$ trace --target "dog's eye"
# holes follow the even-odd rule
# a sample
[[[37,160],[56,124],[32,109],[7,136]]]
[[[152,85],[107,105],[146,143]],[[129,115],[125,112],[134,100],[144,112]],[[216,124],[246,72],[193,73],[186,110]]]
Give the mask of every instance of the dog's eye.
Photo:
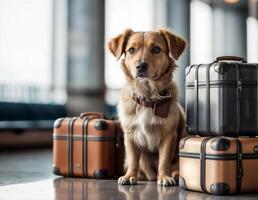
[[[134,54],[136,51],[137,50],[133,47],[130,47],[132,48],[128,48],[130,49],[128,50],[130,54]]]
[[[161,49],[160,47],[156,46],[154,46],[151,50],[151,51],[153,54],[157,54],[160,53]]]

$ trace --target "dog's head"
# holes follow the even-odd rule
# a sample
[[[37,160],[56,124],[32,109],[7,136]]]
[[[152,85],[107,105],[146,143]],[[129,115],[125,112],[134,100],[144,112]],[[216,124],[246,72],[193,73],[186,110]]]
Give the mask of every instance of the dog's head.
[[[108,46],[113,55],[118,59],[124,54],[125,54],[124,64],[127,70],[126,74],[134,79],[145,79],[158,80],[164,73],[168,72],[172,72],[175,65],[170,64],[177,60],[184,50],[187,43],[180,37],[176,35],[170,31],[166,29],[162,29],[156,32],[135,32],[130,29],[127,29],[121,34],[114,38],[109,41]]]

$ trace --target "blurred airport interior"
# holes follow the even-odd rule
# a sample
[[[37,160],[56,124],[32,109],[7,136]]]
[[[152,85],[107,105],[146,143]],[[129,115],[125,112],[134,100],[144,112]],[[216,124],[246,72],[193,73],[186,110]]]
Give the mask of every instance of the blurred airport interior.
[[[212,62],[217,56],[226,55],[233,55],[247,58],[248,62],[258,62],[258,0],[252,0],[105,0],[0,0],[0,114],[0,147],[6,147],[15,141],[19,142],[21,135],[30,131],[48,133],[47,141],[51,141],[51,130],[54,119],[65,116],[76,116],[85,111],[99,111],[111,115],[115,115],[120,90],[124,82],[124,77],[120,69],[119,63],[108,51],[106,47],[107,41],[121,32],[126,28],[131,28],[136,31],[145,31],[167,27],[183,37],[188,41],[188,47],[178,62],[178,66],[175,77],[180,89],[180,101],[184,106],[185,68],[188,64]],[[39,139],[43,134],[38,134]]]

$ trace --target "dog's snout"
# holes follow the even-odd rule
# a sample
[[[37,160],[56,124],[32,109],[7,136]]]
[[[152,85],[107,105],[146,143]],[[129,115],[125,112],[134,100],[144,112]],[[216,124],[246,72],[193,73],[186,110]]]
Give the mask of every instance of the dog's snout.
[[[141,72],[145,72],[148,68],[148,63],[144,62],[140,62],[142,63],[138,63],[140,64],[136,66],[137,71],[143,73]]]

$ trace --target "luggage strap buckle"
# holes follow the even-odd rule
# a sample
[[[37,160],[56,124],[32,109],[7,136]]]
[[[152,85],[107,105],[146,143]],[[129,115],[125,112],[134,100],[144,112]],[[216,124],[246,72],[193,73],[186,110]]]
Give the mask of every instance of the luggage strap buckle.
[[[200,156],[201,161],[202,160],[205,159],[206,155],[206,153],[202,153],[201,151]]]
[[[241,79],[237,81],[237,86],[240,93],[242,91],[242,87],[243,83]]]
[[[242,153],[239,153],[238,156],[239,165],[238,174],[238,178],[241,178],[243,176],[243,172],[242,161],[243,157]]]

